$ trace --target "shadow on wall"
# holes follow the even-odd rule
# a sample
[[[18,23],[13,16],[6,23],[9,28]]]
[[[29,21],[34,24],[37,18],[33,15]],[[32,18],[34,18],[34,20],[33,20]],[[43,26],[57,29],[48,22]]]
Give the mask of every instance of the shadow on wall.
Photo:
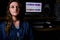
[[[0,17],[4,17],[6,15],[6,11],[7,1],[9,0],[0,0]]]
[[[60,3],[56,3],[55,8],[55,12],[57,19],[56,17],[56,21],[60,21]]]

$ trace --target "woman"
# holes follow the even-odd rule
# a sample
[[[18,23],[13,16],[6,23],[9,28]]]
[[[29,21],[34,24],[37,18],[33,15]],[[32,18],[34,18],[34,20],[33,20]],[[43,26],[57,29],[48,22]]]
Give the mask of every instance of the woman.
[[[12,0],[8,3],[7,12],[7,21],[5,21],[1,23],[0,24],[0,40],[33,40],[32,31],[31,26],[30,28],[28,22],[23,21],[22,17],[21,13],[22,15],[21,10],[21,4],[18,4],[20,3],[16,0]],[[20,15],[19,16],[19,14],[20,14]]]

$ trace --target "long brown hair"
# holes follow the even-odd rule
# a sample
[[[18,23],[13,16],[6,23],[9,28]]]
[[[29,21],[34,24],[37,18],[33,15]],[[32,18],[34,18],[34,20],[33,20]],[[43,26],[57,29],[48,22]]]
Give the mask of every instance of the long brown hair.
[[[7,32],[7,36],[10,32],[12,20],[12,17],[9,11],[9,7],[12,2],[17,2],[20,8],[20,10],[21,10],[21,6],[22,6],[19,2],[18,0],[10,0],[8,3],[7,9],[7,13],[6,17],[7,19],[5,29],[6,34]],[[17,17],[18,19],[20,18],[18,17]],[[19,16],[20,16],[20,15],[19,14]],[[21,11],[20,11],[20,12],[21,12]]]

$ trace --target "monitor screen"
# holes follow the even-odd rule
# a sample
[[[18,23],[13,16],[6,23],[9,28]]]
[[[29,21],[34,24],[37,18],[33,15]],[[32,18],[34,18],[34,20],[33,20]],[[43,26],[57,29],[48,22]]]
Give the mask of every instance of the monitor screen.
[[[26,12],[42,12],[42,3],[38,2],[26,2]]]

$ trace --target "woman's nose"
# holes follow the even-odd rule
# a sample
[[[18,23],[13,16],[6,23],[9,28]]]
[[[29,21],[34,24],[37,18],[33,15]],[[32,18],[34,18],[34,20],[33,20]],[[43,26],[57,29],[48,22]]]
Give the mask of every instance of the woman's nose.
[[[18,11],[18,8],[16,7],[13,9],[16,11]]]

